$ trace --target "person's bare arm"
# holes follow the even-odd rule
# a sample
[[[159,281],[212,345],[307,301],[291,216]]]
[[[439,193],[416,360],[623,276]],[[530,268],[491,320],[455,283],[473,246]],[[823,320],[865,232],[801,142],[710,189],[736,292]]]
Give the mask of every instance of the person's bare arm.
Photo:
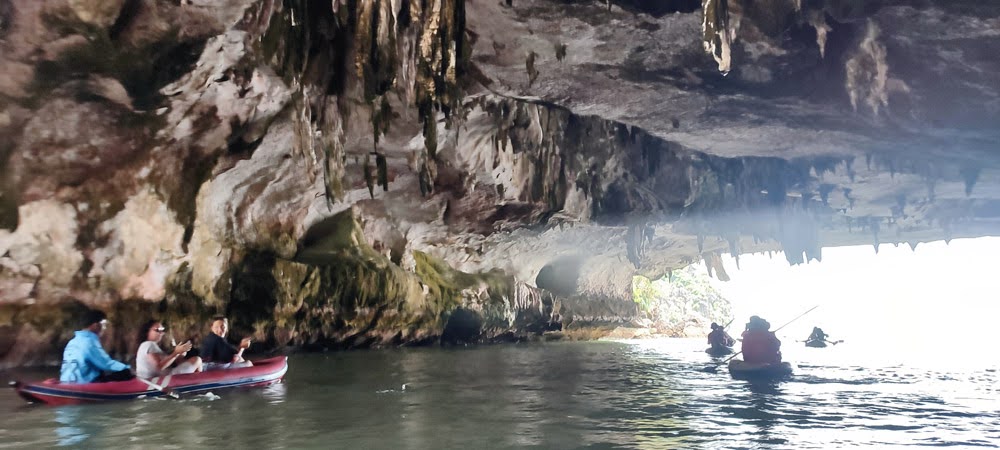
[[[251,338],[248,337],[243,339],[240,343],[238,352],[235,354],[232,362],[239,362],[243,360],[242,356],[244,351],[250,346],[251,342]]]
[[[160,371],[164,370],[180,357],[181,357],[191,350],[192,346],[192,342],[188,341],[175,347],[173,351],[170,355],[153,353],[147,354],[148,357],[152,357],[156,365]]]

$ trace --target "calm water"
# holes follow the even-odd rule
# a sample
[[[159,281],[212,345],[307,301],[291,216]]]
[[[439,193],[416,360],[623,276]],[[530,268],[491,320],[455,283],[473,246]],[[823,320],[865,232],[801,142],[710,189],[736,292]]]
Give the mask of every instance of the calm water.
[[[57,408],[25,405],[10,389],[0,390],[0,448],[52,446],[188,448],[207,445],[234,448],[371,448],[413,449],[534,447],[539,448],[821,448],[921,446],[1000,447],[1000,378],[995,361],[975,361],[960,368],[936,367],[929,363],[905,365],[875,357],[859,362],[849,344],[818,350],[785,345],[786,360],[799,364],[793,379],[767,386],[732,380],[724,369],[712,374],[703,371],[710,363],[700,339],[623,342],[556,343],[448,349],[411,349],[302,355],[292,356],[286,382],[268,389],[230,391],[178,400],[163,399]]]

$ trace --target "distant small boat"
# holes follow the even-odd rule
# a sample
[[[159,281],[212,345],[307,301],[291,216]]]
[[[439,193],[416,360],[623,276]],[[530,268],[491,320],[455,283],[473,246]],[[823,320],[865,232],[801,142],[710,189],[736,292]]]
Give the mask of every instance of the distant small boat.
[[[61,383],[55,378],[36,383],[27,383],[15,382],[14,387],[19,395],[29,402],[53,405],[61,405],[133,399],[168,395],[166,391],[178,394],[198,393],[227,388],[265,386],[279,382],[284,376],[288,368],[286,355],[263,360],[255,361],[252,367],[202,372],[153,378],[151,382],[165,389],[162,391],[138,379],[125,381],[98,383]]]
[[[805,346],[809,347],[818,348],[823,348],[827,347],[827,343],[825,341],[821,340],[810,340],[805,342]]]
[[[786,362],[777,363],[757,364],[748,363],[740,359],[734,359],[729,362],[729,370],[732,377],[736,379],[761,380],[776,379],[783,378],[791,375],[793,371],[790,363]]]
[[[732,354],[734,352],[732,347],[717,347],[713,346],[706,349],[705,352],[712,356],[724,356]]]

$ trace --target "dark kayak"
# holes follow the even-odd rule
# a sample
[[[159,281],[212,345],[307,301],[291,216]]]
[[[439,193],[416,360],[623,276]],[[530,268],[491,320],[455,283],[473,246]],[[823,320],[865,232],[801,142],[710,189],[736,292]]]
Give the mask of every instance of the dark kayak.
[[[809,347],[818,348],[823,348],[827,347],[827,343],[823,340],[810,340],[805,342],[805,346]]]
[[[732,347],[717,347],[713,346],[706,349],[705,352],[712,356],[724,356],[732,354],[734,352]]]
[[[736,379],[757,380],[767,380],[778,379],[790,376],[792,373],[792,368],[790,363],[784,362],[773,364],[755,364],[747,363],[740,359],[732,359],[729,364],[729,370],[732,377]]]

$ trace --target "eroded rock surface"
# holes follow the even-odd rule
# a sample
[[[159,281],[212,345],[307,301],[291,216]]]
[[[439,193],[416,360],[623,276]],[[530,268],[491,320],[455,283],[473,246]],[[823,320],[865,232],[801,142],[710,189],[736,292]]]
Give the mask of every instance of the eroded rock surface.
[[[53,360],[74,327],[72,316],[85,306],[105,308],[117,324],[109,345],[117,352],[130,352],[132,327],[151,314],[167,320],[179,339],[205,333],[205,320],[216,312],[231,315],[236,334],[250,333],[268,346],[335,347],[514,340],[561,328],[618,326],[641,316],[630,297],[632,275],[659,277],[700,260],[721,277],[720,253],[783,250],[791,264],[821,258],[823,246],[919,242],[1000,233],[1000,148],[1000,4],[973,1],[721,0],[659,2],[522,0],[483,1],[127,0],[114,1],[14,0],[0,4],[0,296],[0,360],[13,364]]]

